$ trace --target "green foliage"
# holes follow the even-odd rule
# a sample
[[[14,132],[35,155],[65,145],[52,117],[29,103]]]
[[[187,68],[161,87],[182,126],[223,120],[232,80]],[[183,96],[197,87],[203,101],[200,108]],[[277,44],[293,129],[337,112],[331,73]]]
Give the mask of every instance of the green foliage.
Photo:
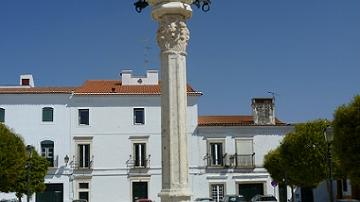
[[[24,165],[25,161],[25,147],[22,139],[17,135],[12,132],[4,125],[0,123],[0,192],[9,192],[14,191],[19,175],[19,171],[23,170]]]
[[[44,178],[47,172],[48,164],[47,160],[39,155],[35,150],[33,150],[32,157],[28,159],[26,152],[24,143],[20,136],[17,135],[10,131],[7,127],[0,123],[0,192],[16,192],[17,197],[21,197],[23,194],[27,194],[27,190],[29,189],[30,193],[38,192],[45,189]]]
[[[347,176],[351,179],[354,184],[360,184],[360,126],[360,95],[354,97],[354,98],[349,104],[338,107],[335,113],[334,121],[333,122],[335,135],[334,140],[333,147],[342,170],[346,171]]]
[[[28,192],[29,190],[31,196],[34,192],[40,192],[44,190],[45,189],[44,178],[47,173],[48,163],[48,161],[44,158],[38,155],[38,154],[34,149],[31,158],[26,160],[24,168],[19,174],[19,176],[16,188],[16,192],[18,197],[23,195],[24,194],[28,194],[27,190]]]
[[[294,131],[286,135],[278,148],[270,152],[265,158],[264,166],[272,176],[272,178],[280,182],[286,182],[287,185],[294,185],[304,187],[316,187],[322,180],[326,179],[327,169],[327,161],[326,157],[327,151],[327,147],[323,133],[324,130],[328,124],[328,122],[323,120],[319,120],[302,124],[296,125]]]
[[[278,147],[277,149],[270,151],[264,158],[264,166],[270,174],[273,179],[279,183],[289,184],[287,179],[286,170],[286,164],[285,166],[282,157],[280,153],[280,149]]]

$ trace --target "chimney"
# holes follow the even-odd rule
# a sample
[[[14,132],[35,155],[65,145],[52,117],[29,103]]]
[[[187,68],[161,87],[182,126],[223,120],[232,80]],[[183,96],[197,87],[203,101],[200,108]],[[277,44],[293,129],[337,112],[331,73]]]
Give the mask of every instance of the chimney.
[[[253,98],[252,100],[253,120],[256,126],[257,125],[275,125],[275,103],[274,98]]]
[[[20,86],[23,86],[34,87],[34,83],[33,76],[31,74],[28,74],[24,75],[20,75]]]
[[[132,74],[132,70],[123,70],[120,75],[121,75],[122,86],[123,85],[158,85],[158,71],[156,70],[148,70],[146,76],[136,76]]]

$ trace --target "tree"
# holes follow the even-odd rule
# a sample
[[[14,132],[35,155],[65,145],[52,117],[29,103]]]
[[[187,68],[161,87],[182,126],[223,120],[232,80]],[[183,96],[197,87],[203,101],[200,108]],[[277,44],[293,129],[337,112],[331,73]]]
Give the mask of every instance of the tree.
[[[279,146],[278,148],[269,152],[264,158],[264,167],[270,174],[273,179],[279,183],[283,183],[289,185],[289,183],[284,183],[287,181],[286,170],[286,166],[283,161],[280,151]]]
[[[45,189],[44,178],[47,173],[48,163],[46,159],[38,155],[38,154],[34,149],[30,158],[26,153],[24,142],[20,136],[14,133],[10,130],[4,125],[0,123],[0,191],[8,193],[9,192],[15,192],[20,201],[23,194],[31,193],[42,191]]]
[[[323,132],[329,122],[322,120],[317,121],[309,122],[295,126],[295,130],[286,136],[283,140],[280,146],[280,152],[284,164],[285,164],[287,175],[294,185],[302,187],[315,187],[327,177],[327,161],[326,157],[327,151],[327,147]]]
[[[32,152],[31,158],[27,159],[24,165],[24,169],[21,170],[20,173],[15,189],[16,195],[21,202],[21,198],[24,194],[30,196],[34,193],[43,191],[45,189],[44,178],[47,174],[48,162],[46,159],[38,155],[38,154],[34,149]]]
[[[334,136],[333,147],[337,158],[342,169],[351,180],[354,184],[360,184],[360,145],[360,95],[355,96],[351,102],[345,105],[339,106],[335,112],[333,124],[334,128]]]
[[[280,152],[280,147],[279,147],[274,150],[270,151],[264,158],[264,168],[270,173],[271,177],[281,185],[290,186],[292,191],[292,201],[294,201],[294,185],[295,185],[292,181],[292,179],[288,176],[287,171],[286,165],[283,158],[284,158]]]
[[[17,135],[11,131],[4,125],[0,123],[0,192],[9,192],[14,191],[14,189],[18,180],[19,175],[19,171],[23,170],[24,165],[25,161],[25,147],[23,141],[20,136]]]

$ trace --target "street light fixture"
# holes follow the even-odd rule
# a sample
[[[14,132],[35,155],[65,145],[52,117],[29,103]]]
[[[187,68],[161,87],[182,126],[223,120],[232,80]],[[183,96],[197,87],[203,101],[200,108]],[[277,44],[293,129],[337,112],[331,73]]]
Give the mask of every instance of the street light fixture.
[[[331,149],[331,145],[334,138],[333,127],[329,126],[324,130],[324,136],[327,143],[327,157],[329,172],[328,171],[329,191],[329,200],[330,202],[334,202],[333,193],[332,175],[332,164]]]
[[[31,163],[30,161],[32,157],[33,151],[33,146],[29,145],[27,145],[26,148],[26,150],[28,157],[25,167],[27,171],[27,202],[30,202],[30,194],[31,196],[30,189],[30,177]]]
[[[66,167],[69,161],[69,156],[67,154],[64,158],[64,161],[66,165]]]
[[[193,0],[193,3],[191,3],[197,7],[202,9],[202,11],[206,12],[210,10],[211,0]],[[135,9],[138,13],[142,13],[140,12],[150,4],[146,1],[148,0],[138,0],[134,3]]]

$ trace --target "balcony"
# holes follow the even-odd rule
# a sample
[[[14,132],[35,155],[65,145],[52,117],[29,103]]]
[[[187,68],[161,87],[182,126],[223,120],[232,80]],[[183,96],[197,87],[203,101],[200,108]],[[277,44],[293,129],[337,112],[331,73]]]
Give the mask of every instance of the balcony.
[[[93,169],[94,157],[93,155],[90,160],[84,160],[78,159],[74,157],[73,156],[73,160],[68,164],[70,165],[72,169],[77,170],[91,170]]]
[[[148,155],[147,157],[139,159],[140,158],[135,158],[131,155],[129,155],[129,159],[126,162],[127,168],[129,168],[131,172],[147,172],[147,171],[150,167],[150,159],[151,155]]]
[[[237,154],[229,155],[225,153],[224,155],[219,158],[215,158],[211,156],[213,155],[207,154],[204,157],[204,161],[205,159],[207,163],[206,166],[207,169],[254,169],[255,167],[255,153],[251,154]]]
[[[231,155],[229,159],[231,164],[231,167],[242,169],[251,169],[255,168],[255,153],[251,154],[237,154]]]

